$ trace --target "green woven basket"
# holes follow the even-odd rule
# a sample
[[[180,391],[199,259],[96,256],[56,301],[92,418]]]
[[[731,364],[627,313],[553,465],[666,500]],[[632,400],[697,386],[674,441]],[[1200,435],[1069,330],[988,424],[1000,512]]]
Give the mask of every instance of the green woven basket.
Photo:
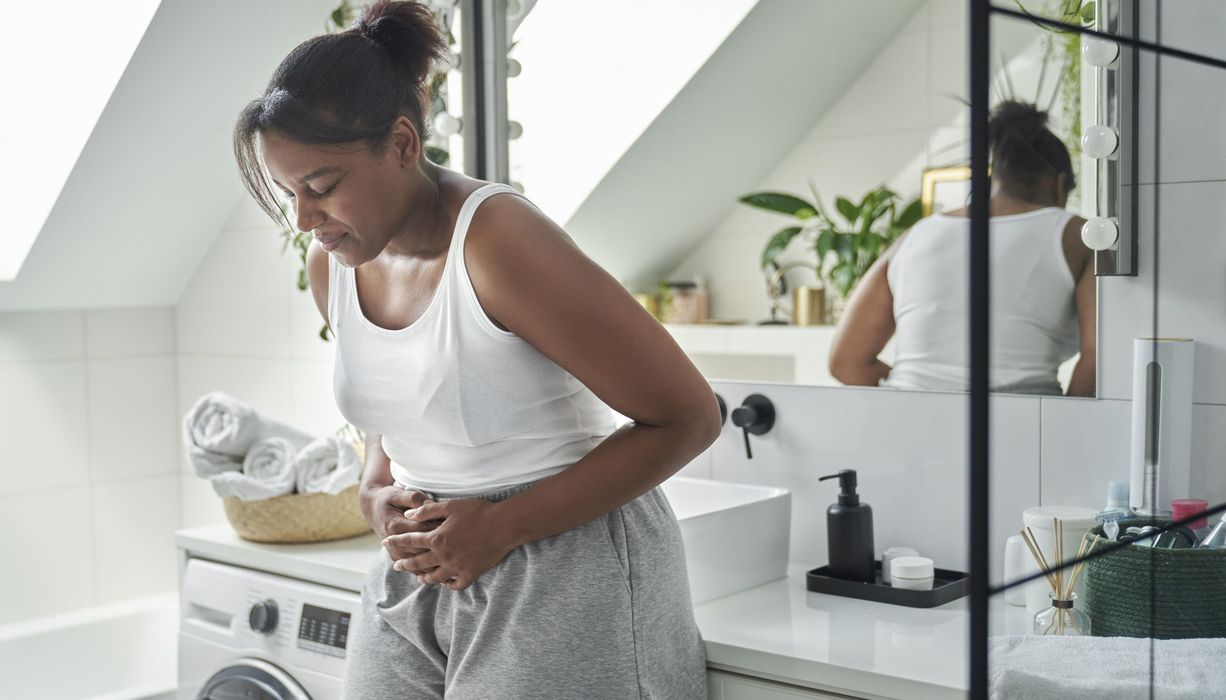
[[[1091,619],[1092,634],[1096,636],[1153,637],[1160,639],[1226,637],[1226,549],[1152,549],[1143,545],[1132,545],[1088,561],[1083,572],[1086,602],[1085,610]],[[1138,519],[1128,521],[1124,526],[1155,524],[1166,524],[1160,521]],[[1099,526],[1089,532],[1086,538],[1104,534]],[[1151,611],[1151,580],[1156,593]]]

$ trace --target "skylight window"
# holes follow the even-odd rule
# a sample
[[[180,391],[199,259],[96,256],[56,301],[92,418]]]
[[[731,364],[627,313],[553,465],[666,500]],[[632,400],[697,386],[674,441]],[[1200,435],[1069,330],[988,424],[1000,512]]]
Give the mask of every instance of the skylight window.
[[[0,206],[4,219],[0,232],[0,281],[15,280],[102,112],[159,5],[159,0],[62,0],[47,8],[32,4],[20,23],[10,24],[0,47],[0,85],[4,86],[5,106],[0,116]]]

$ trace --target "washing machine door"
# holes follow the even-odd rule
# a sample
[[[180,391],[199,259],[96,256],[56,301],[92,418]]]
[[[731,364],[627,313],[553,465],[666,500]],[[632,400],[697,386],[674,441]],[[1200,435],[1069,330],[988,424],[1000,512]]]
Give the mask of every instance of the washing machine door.
[[[309,694],[291,677],[283,671],[270,663],[254,658],[237,659],[207,679],[196,700],[311,700]]]

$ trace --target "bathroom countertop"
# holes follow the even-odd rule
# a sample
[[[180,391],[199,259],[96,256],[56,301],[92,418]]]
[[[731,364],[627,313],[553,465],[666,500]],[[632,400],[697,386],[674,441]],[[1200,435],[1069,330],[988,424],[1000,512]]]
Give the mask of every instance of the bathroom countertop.
[[[968,613],[966,597],[937,608],[918,609],[807,592],[803,573],[814,565],[791,561],[787,577],[695,606],[695,616],[706,644],[709,667],[857,697],[922,699],[965,697],[968,671]],[[334,542],[302,545],[275,545],[246,542],[225,526],[176,531],[176,545],[194,556],[357,591],[380,543],[373,534]],[[1008,608],[997,598],[991,616],[994,635],[1024,623],[1024,608]]]

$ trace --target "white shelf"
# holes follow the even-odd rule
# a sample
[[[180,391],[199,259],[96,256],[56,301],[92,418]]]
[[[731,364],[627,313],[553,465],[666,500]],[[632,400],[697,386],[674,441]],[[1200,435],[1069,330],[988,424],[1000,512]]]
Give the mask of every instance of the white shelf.
[[[835,326],[765,326],[749,325],[733,326],[709,324],[665,324],[666,329],[709,379],[725,379],[791,382],[810,385],[837,386],[841,384],[829,374],[827,363],[829,348],[835,333]]]

